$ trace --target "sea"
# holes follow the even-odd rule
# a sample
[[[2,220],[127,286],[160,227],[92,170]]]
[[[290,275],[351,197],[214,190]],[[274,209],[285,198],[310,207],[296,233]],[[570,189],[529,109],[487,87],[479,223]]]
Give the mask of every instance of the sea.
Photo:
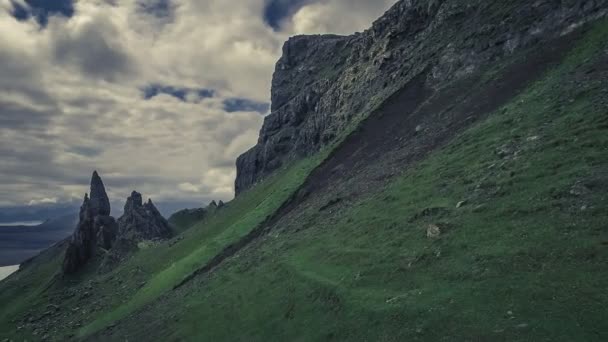
[[[15,265],[11,266],[6,266],[0,267],[0,281],[4,279],[10,275],[11,274],[15,272],[19,269],[19,265]]]
[[[39,225],[43,223],[43,221],[20,221],[16,222],[0,222],[0,227],[15,226],[35,226]]]

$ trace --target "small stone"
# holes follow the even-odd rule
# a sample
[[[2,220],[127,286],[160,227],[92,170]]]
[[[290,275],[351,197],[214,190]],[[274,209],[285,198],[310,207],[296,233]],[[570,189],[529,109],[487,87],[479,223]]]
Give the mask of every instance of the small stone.
[[[486,209],[486,205],[485,204],[481,204],[476,206],[475,206],[472,211],[475,213],[478,213],[484,211]]]
[[[582,211],[586,211],[588,209],[587,205],[582,205],[580,209]]]
[[[519,329],[524,329],[530,326],[528,325],[530,324],[524,323],[516,325],[516,328]]]
[[[591,192],[589,188],[583,184],[579,182],[576,183],[576,184],[572,186],[569,193],[574,196],[582,196],[587,194],[590,192]]]
[[[441,231],[440,227],[434,224],[430,224],[427,228],[426,233],[428,238],[437,238],[441,235]]]
[[[460,208],[467,204],[467,201],[465,200],[461,201],[459,201],[456,206],[456,208]]]
[[[417,134],[421,132],[422,132],[423,128],[424,129],[422,125],[417,125],[415,129],[415,133]]]

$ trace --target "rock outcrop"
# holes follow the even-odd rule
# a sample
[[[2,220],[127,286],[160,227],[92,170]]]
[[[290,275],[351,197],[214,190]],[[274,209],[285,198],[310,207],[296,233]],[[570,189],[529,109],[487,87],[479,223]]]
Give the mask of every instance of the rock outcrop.
[[[140,193],[133,191],[130,197],[129,196],[124,207],[124,213],[118,220],[119,229],[118,234],[121,239],[127,239],[137,241],[169,238],[172,234],[172,230],[168,222],[160,213],[150,199],[144,204]]]
[[[288,39],[283,48],[283,55],[276,66],[272,84],[272,113],[266,117],[256,146],[238,158],[235,188],[237,195],[291,160],[307,156],[332,143],[360,119],[364,118],[391,95],[402,88],[423,71],[427,71],[426,86],[431,89],[439,89],[451,82],[462,78],[491,63],[495,63],[522,50],[569,32],[588,21],[606,15],[608,0],[577,0],[571,1],[537,0],[492,1],[434,0],[420,1],[403,0],[398,2],[367,31],[349,36],[324,35],[298,36]]]
[[[123,259],[132,250],[136,247],[138,242],[146,240],[162,240],[172,236],[172,230],[168,222],[159,212],[151,200],[144,204],[140,193],[133,191],[125,205],[123,214],[117,221],[110,215],[111,211],[110,202],[105,190],[103,182],[95,170],[91,179],[90,198],[86,193],[80,210],[79,221],[68,245],[63,264],[63,273],[68,274],[75,273],[80,270],[92,259],[99,255],[99,250],[105,250],[102,265],[114,264]]]
[[[84,200],[80,210],[79,221],[67,248],[63,264],[63,272],[69,274],[77,272],[91,259],[96,256],[98,248],[109,249],[111,248],[116,238],[118,230],[118,226],[116,220],[110,216],[111,209],[109,199],[106,193],[104,185],[96,170],[92,175],[90,191],[91,197],[85,194]]]

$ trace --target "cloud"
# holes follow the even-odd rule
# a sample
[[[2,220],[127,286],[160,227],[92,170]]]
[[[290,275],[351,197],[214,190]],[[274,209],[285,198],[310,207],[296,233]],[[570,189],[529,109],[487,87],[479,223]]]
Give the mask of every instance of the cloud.
[[[169,95],[186,102],[197,102],[205,98],[209,98],[214,96],[214,91],[207,89],[200,89],[188,88],[164,85],[156,84],[151,84],[146,86],[142,89],[143,95],[145,99],[150,99],[160,94],[165,94]]]
[[[289,35],[326,30],[333,33],[349,33],[366,28],[391,3],[357,0],[304,1],[232,0],[110,0],[50,1],[0,0],[0,143],[0,206],[38,205],[49,199],[61,203],[81,202],[92,170],[99,169],[112,200],[121,203],[134,188],[158,202],[204,203],[212,199],[232,198],[236,157],[255,144],[268,106],[272,73],[283,43]],[[17,20],[14,15],[16,10],[27,12]]]
[[[59,200],[55,197],[51,198],[45,198],[33,200],[29,200],[31,201],[27,204],[30,206],[45,204],[56,204],[58,201]]]
[[[315,2],[315,0],[269,0],[266,4],[264,10],[264,19],[267,24],[275,30],[280,30],[285,21],[289,19],[293,14],[306,5]]]
[[[267,113],[270,107],[269,103],[252,101],[252,100],[241,98],[230,98],[225,100],[224,101],[224,110],[229,113],[238,112],[257,112],[261,114]]]

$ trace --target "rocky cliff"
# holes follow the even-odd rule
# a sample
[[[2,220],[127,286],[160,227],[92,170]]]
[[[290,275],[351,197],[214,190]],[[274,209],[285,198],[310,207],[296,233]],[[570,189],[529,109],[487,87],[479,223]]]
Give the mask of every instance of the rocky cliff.
[[[235,188],[237,195],[289,161],[306,156],[333,142],[355,122],[365,117],[377,106],[423,71],[427,71],[425,82],[429,88],[438,89],[476,71],[481,67],[498,61],[523,49],[567,33],[587,22],[606,14],[607,0],[578,0],[568,1],[546,0],[531,1],[517,0],[512,1],[404,0],[398,2],[367,31],[349,36],[324,35],[298,36],[288,39],[283,48],[283,55],[277,64],[272,83],[272,113],[266,117],[256,146],[238,158]]]

